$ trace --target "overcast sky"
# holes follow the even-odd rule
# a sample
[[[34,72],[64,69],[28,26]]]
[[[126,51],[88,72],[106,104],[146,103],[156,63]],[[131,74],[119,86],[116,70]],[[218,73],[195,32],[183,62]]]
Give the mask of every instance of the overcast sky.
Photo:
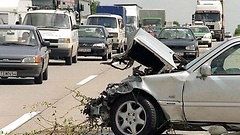
[[[192,15],[194,12],[197,0],[130,0],[99,0],[101,5],[112,5],[115,3],[135,3],[145,9],[165,9],[166,11],[166,21],[177,21],[181,24],[186,23],[191,23],[191,19]],[[226,31],[234,32],[234,31],[240,23],[240,0],[224,0],[224,7],[225,21],[225,25]]]

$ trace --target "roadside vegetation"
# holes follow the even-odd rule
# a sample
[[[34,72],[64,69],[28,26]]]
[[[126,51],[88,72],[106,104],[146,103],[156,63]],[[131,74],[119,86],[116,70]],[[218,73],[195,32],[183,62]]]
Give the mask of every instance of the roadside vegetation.
[[[236,28],[234,34],[234,36],[240,36],[240,28]]]
[[[84,121],[75,120],[73,117],[66,117],[72,110],[77,109],[79,110],[79,115],[83,114],[84,106],[89,102],[91,98],[81,94],[79,91],[75,90],[71,90],[73,98],[79,102],[78,106],[74,106],[69,110],[67,110],[65,114],[61,116],[60,117],[57,111],[57,107],[52,103],[44,102],[46,101],[36,103],[30,106],[26,106],[22,107],[25,109],[29,108],[33,111],[31,112],[35,112],[39,111],[39,108],[46,108],[51,111],[50,117],[46,118],[44,117],[40,114],[37,116],[35,122],[44,130],[35,130],[24,133],[20,133],[15,135],[90,135],[88,134],[94,135],[102,131],[103,128],[101,126],[98,121],[94,121],[94,120],[90,121],[87,116]]]

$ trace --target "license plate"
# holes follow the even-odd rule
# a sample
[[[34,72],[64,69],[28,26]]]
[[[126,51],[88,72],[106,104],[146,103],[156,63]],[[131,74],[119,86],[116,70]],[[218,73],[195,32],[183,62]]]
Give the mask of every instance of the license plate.
[[[17,76],[17,71],[0,71],[0,76],[3,77],[8,77]]]
[[[79,49],[80,52],[91,52],[91,49]]]

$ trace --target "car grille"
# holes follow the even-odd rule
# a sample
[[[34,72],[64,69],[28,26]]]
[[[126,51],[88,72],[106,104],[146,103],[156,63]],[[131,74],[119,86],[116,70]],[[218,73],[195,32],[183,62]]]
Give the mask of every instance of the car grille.
[[[51,43],[58,43],[58,39],[44,39],[45,41],[49,41]]]

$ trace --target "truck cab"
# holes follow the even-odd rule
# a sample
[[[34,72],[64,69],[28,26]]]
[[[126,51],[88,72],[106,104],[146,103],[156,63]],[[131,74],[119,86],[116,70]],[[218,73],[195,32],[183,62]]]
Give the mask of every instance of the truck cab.
[[[32,25],[37,26],[42,36],[45,41],[50,41],[50,44],[49,49],[51,49],[50,59],[64,59],[65,61],[65,65],[72,65],[72,63],[77,63],[78,45],[78,30],[79,26],[77,25],[75,17],[76,17],[75,13],[73,11],[69,10],[63,10],[58,9],[54,10],[34,10],[27,12],[27,13],[24,19],[23,24],[28,25]]]
[[[197,22],[202,21],[204,25],[208,26],[211,31],[212,31],[213,35],[212,35],[214,40],[215,39],[218,41],[223,41],[224,39],[224,33],[223,10],[223,2],[220,0],[214,0],[216,1],[208,0],[198,0],[197,2],[195,14],[194,12],[193,17],[193,24],[197,25],[194,23]]]
[[[124,24],[123,19],[121,16],[115,14],[103,13],[96,13],[98,14],[91,15],[87,17],[87,25],[100,25],[105,26],[109,33],[113,38],[113,49],[118,51],[117,52],[119,53],[124,51],[125,32],[125,28]]]

